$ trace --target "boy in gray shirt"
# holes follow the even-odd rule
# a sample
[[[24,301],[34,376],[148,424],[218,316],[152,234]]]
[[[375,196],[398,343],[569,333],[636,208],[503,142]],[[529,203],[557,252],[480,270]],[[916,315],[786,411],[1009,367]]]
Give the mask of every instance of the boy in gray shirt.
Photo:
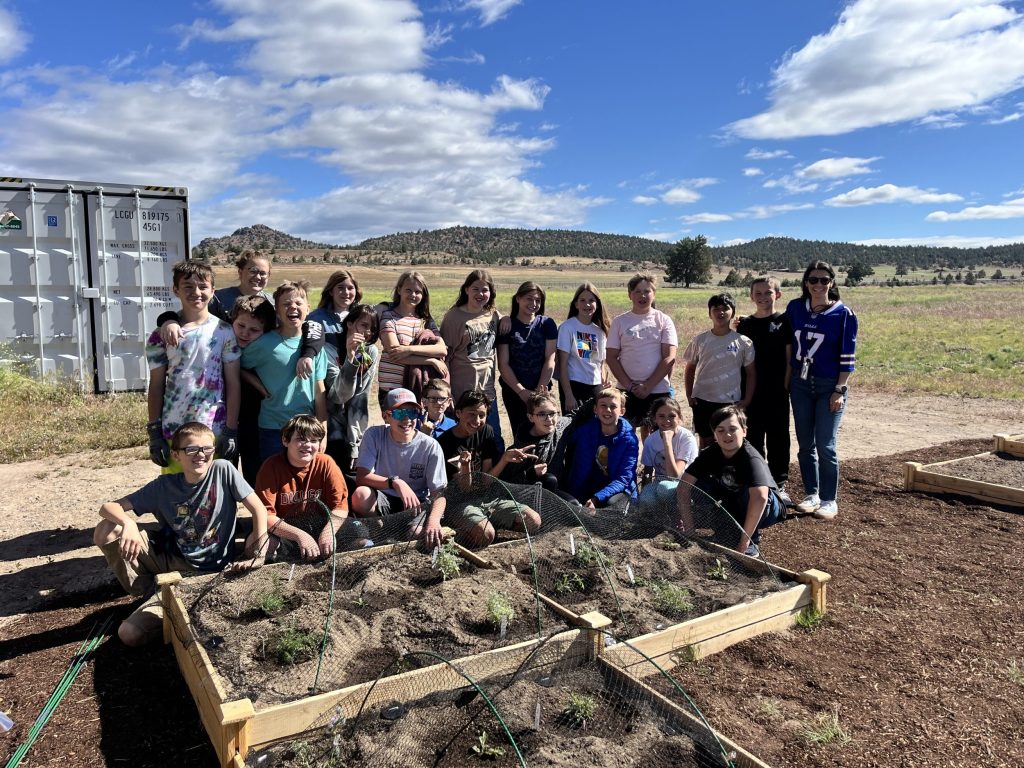
[[[103,519],[95,529],[93,538],[120,583],[130,595],[144,595],[153,589],[156,574],[178,571],[184,575],[221,571],[232,562],[237,504],[241,501],[252,514],[253,530],[246,543],[246,552],[252,559],[231,567],[241,569],[262,566],[267,539],[267,515],[265,507],[238,471],[227,460],[213,460],[215,437],[211,428],[197,422],[188,422],[174,432],[170,446],[172,456],[183,468],[182,473],[162,475],[138,490],[118,500],[104,503],[98,512]],[[152,640],[161,629],[164,614],[157,595],[153,595],[121,624],[117,634],[126,645],[137,646]],[[137,516],[153,513],[162,526],[154,536],[138,526]]]

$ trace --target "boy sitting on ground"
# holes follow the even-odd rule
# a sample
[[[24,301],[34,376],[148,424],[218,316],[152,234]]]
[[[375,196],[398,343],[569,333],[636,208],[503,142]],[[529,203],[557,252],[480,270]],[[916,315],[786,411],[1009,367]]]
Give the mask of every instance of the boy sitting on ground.
[[[423,409],[423,416],[419,427],[420,431],[436,439],[456,425],[456,420],[446,414],[446,410],[451,400],[451,388],[449,383],[442,378],[429,379],[423,390],[421,402]]]
[[[417,513],[407,534],[412,538],[421,538],[428,549],[440,545],[442,537],[441,523],[446,503],[444,492],[447,482],[444,456],[438,442],[418,431],[415,424],[421,416],[421,407],[413,392],[404,388],[396,388],[387,392],[383,414],[385,425],[371,427],[364,433],[357,461],[357,486],[350,503],[352,514],[359,517],[383,516],[411,509]],[[420,508],[429,503],[429,513]]]
[[[208,308],[214,292],[214,274],[209,265],[194,261],[182,261],[173,266],[173,291],[181,303],[181,340],[176,346],[165,345],[158,330],[151,334],[146,345],[146,354],[151,373],[148,391],[148,431],[151,460],[169,472],[179,472],[181,467],[172,463],[169,441],[177,428],[188,422],[198,422],[210,427],[215,436],[218,455],[231,461],[235,457],[240,394],[239,361],[241,354],[231,327],[209,312]]]
[[[738,551],[754,557],[759,556],[760,530],[784,519],[785,508],[766,462],[750,443],[746,442],[746,416],[738,406],[726,406],[712,414],[710,421],[715,443],[700,453],[683,474],[677,490],[678,528],[691,535],[697,527],[709,527],[706,520],[695,521],[691,505],[703,492],[721,504],[742,528],[734,547]]]
[[[460,397],[456,405],[457,424],[438,439],[445,457],[449,480],[458,479],[460,491],[470,491],[474,473],[499,476],[507,467],[537,458],[527,448],[508,448],[499,458],[497,444],[493,430],[487,422],[490,400],[482,390],[467,390]],[[460,542],[472,547],[484,547],[494,541],[496,529],[537,532],[541,524],[540,515],[534,510],[510,498],[503,491],[500,498],[490,500],[482,504],[467,504],[461,511],[448,513],[453,525],[458,532]],[[453,463],[456,459],[458,469]]]
[[[624,507],[637,498],[637,470],[639,442],[633,427],[623,416],[625,407],[625,394],[614,386],[599,390],[595,400],[594,417],[580,425],[573,434],[574,446],[566,474],[565,490],[588,508]]]
[[[258,495],[268,511],[267,522],[271,535],[268,555],[273,555],[282,542],[294,542],[303,560],[329,556],[334,551],[336,538],[348,514],[347,486],[339,468],[331,457],[316,450],[325,434],[323,424],[311,415],[299,415],[290,419],[280,432],[284,450],[265,461],[258,473],[256,487]]]
[[[184,575],[216,572],[224,569],[233,560],[237,502],[242,502],[252,515],[253,531],[246,541],[245,552],[252,559],[234,564],[238,570],[263,564],[267,537],[267,513],[259,498],[237,470],[227,461],[214,459],[214,432],[207,426],[194,421],[179,427],[171,437],[170,456],[182,466],[182,473],[163,474],[140,489],[118,500],[104,503],[98,512],[103,519],[96,527],[93,538],[123,588],[132,595],[148,595],[154,588],[156,574],[178,571]],[[163,613],[158,594],[154,594],[121,623],[117,634],[126,645],[137,646],[152,640],[162,629]],[[154,535],[138,527],[137,516],[153,513],[162,526]]]
[[[562,434],[571,422],[571,418],[559,416],[557,401],[554,395],[547,391],[533,393],[527,401],[527,423],[516,434],[512,447],[526,452],[521,462],[507,464],[498,476],[504,481],[519,484],[533,484],[539,482],[548,490],[558,493],[559,485],[557,473],[560,468],[556,466],[556,453]]]

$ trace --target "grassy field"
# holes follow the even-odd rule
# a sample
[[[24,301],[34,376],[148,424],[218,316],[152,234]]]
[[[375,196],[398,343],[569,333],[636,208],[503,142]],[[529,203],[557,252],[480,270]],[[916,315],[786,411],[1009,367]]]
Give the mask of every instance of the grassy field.
[[[1024,290],[1017,283],[890,288],[871,286],[843,290],[843,299],[857,313],[860,325],[855,386],[881,392],[921,393],[1024,401],[1024,328],[1011,318],[1019,316]],[[140,444],[144,436],[145,410],[144,397],[134,394],[105,397],[80,396],[63,383],[39,384],[13,371],[0,369],[0,461],[10,462],[89,449],[125,447]],[[561,323],[578,283],[588,279],[599,287],[607,310],[614,316],[630,307],[624,284],[631,275],[612,265],[602,268],[590,264],[563,262],[560,269],[503,267],[491,270],[497,286],[499,309],[508,313],[511,296],[522,280],[533,279],[547,290],[547,313]],[[689,289],[662,287],[658,292],[658,306],[674,317],[682,345],[695,334],[709,327],[705,304],[709,295],[722,289],[707,287]],[[421,268],[430,289],[433,314],[438,320],[453,302],[468,269],[428,265]],[[367,301],[375,302],[389,298],[401,267],[356,267],[353,271]],[[274,265],[271,287],[286,279],[307,279],[314,285],[312,303],[317,303],[321,288],[335,265]],[[237,277],[234,269],[218,270],[217,285],[231,285]],[[745,294],[736,296],[741,312],[751,307]],[[683,366],[677,366],[673,379],[680,388]],[[786,289],[781,305],[797,294],[794,289]]]

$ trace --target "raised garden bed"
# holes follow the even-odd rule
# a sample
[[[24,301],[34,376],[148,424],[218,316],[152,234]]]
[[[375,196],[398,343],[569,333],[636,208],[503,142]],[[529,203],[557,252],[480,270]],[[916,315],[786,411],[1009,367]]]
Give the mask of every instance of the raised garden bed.
[[[676,688],[661,694],[602,659],[580,656],[557,636],[540,648],[538,653],[513,675],[499,674],[475,679],[459,690],[443,691],[405,701],[403,705],[364,706],[357,700],[357,714],[344,719],[337,715],[323,727],[250,754],[246,764],[255,768],[270,759],[279,768],[303,768],[309,765],[349,765],[382,766],[409,765],[462,766],[485,763],[499,767],[524,765],[618,767],[645,766],[653,762],[674,766],[766,768],[763,762],[711,729]]]
[[[461,688],[470,680],[512,671],[525,661],[538,644],[531,580],[509,567],[495,567],[497,559],[520,556],[524,543],[511,543],[475,554],[464,551],[460,574],[446,582],[433,572],[430,558],[403,544],[339,555],[332,636],[318,672],[316,653],[290,667],[272,683],[265,676],[278,663],[266,655],[272,633],[289,626],[313,632],[323,624],[328,571],[307,567],[287,580],[291,566],[267,566],[236,582],[251,585],[233,595],[203,596],[198,611],[189,612],[203,586],[201,579],[182,581],[175,573],[160,577],[165,614],[164,640],[171,643],[206,729],[224,766],[257,748],[321,727],[333,716],[352,717],[360,708],[413,700],[433,693]],[[690,544],[678,550],[660,548],[671,560],[695,558],[705,575],[715,562],[728,561],[734,584],[741,572],[764,577],[782,586],[718,611],[712,599],[705,604],[711,613],[675,624],[662,615],[663,628],[615,645],[606,630],[613,623],[585,601],[571,608],[543,595],[540,602],[577,629],[561,641],[576,659],[602,656],[613,665],[640,676],[674,665],[680,652],[688,658],[703,656],[758,634],[791,626],[804,609],[824,611],[826,574],[815,571],[796,574],[711,544]],[[524,616],[508,625],[504,638],[483,620],[488,595],[496,591],[508,594],[514,610]],[[602,542],[621,565],[635,557],[634,581],[644,578],[643,559],[660,545],[647,541]],[[283,603],[279,613],[268,616],[253,608],[276,583]],[[233,647],[250,649],[247,663],[225,652]],[[563,530],[534,538],[535,553],[541,540],[561,541]],[[359,660],[345,644],[360,641],[365,657]],[[673,563],[661,560],[650,566],[667,575]],[[548,616],[541,621],[546,635],[559,623]],[[412,615],[420,616],[425,623],[409,622]],[[235,635],[217,634],[233,628]]]
[[[1003,434],[995,436],[993,451],[927,465],[916,462],[907,462],[904,466],[904,489],[935,493],[952,493],[970,496],[989,503],[1024,507],[1024,442],[1020,437],[1014,438]]]

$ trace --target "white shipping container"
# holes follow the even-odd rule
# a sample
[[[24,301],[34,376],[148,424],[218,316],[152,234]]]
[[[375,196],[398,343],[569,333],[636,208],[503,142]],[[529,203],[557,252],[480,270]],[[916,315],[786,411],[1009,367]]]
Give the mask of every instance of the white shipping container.
[[[189,256],[187,189],[179,187],[134,186],[71,181],[0,177],[0,356],[29,364],[42,376],[55,375],[74,377],[85,391],[103,392],[144,390],[149,382],[144,343],[160,312],[179,307],[171,289],[171,265]]]

